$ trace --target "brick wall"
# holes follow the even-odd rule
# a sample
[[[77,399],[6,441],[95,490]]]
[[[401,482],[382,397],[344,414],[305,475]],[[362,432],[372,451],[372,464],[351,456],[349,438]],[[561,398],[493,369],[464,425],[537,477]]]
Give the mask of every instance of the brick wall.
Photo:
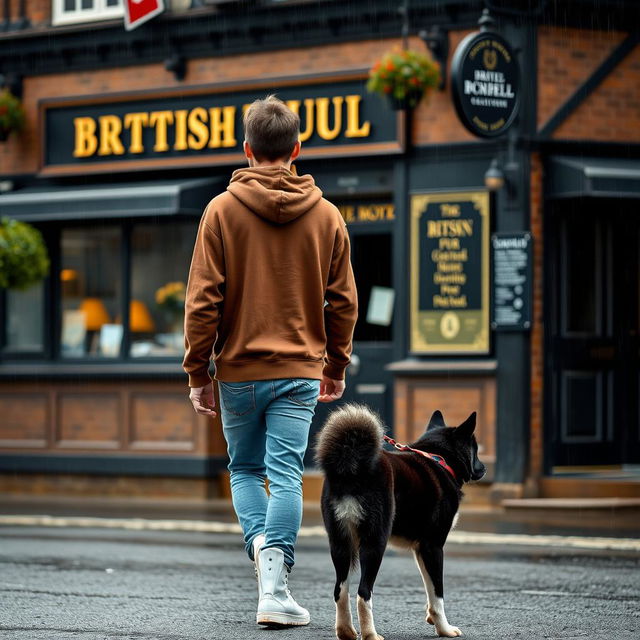
[[[29,21],[31,26],[36,27],[48,26],[51,22],[51,14],[52,0],[27,0],[25,10],[26,16]],[[14,23],[20,18],[20,0],[9,0],[10,16],[10,22]],[[1,10],[2,19],[4,19],[4,6]]]
[[[626,33],[601,31],[590,31],[552,27],[539,28],[538,48],[538,125],[542,127],[558,109],[593,72],[625,37]],[[552,136],[556,139],[587,140],[624,142],[640,141],[640,47],[636,47],[597,88],[559,127]]]
[[[0,175],[11,175],[37,172],[40,139],[38,130],[37,103],[38,99],[167,88],[292,75],[311,74],[370,67],[386,50],[398,45],[398,39],[339,44],[295,50],[286,50],[266,53],[188,60],[187,75],[183,82],[176,81],[172,73],[166,71],[162,64],[42,76],[25,78],[23,97],[28,119],[26,131],[21,136],[11,136],[8,142],[0,145]],[[448,92],[434,91],[428,102],[420,105],[415,114],[414,129],[415,144],[430,144],[473,139],[458,121]],[[424,44],[417,38],[411,41],[411,46],[424,51]],[[456,43],[464,34],[454,34]],[[381,108],[386,108],[381,100]]]
[[[454,111],[451,94],[450,83],[450,77],[448,77],[446,91],[433,91],[430,95],[428,101],[421,103],[414,113],[413,141],[417,145],[421,145],[470,141],[478,141],[478,138],[469,133],[463,126]],[[459,43],[470,32],[451,32],[450,37],[450,52],[447,69],[451,68],[451,59]],[[423,50],[425,45],[418,39],[411,42],[412,49]]]

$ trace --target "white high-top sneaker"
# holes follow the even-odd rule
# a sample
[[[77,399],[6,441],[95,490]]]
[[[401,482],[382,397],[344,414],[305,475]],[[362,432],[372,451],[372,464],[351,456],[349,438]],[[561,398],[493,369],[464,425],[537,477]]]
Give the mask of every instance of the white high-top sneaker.
[[[258,589],[259,599],[262,595],[260,583],[260,573],[259,556],[261,547],[265,544],[265,537],[263,534],[259,534],[253,538],[252,544],[254,560],[255,574],[257,579],[258,585]]]
[[[310,620],[309,612],[296,603],[288,588],[288,575],[287,568],[284,562],[284,554],[282,550],[277,548],[268,548],[260,551],[259,574],[260,590],[261,596],[259,602],[256,620],[258,624],[288,626],[300,626],[309,624]]]

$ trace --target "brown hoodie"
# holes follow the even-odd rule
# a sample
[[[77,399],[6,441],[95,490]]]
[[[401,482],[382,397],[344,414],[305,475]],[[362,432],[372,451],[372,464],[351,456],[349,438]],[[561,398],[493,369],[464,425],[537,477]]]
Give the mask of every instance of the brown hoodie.
[[[350,260],[350,246],[345,224],[337,208],[323,198],[310,175],[299,176],[282,165],[241,169],[234,172],[226,192],[215,197],[206,208],[200,223],[191,265],[185,305],[185,355],[183,367],[189,375],[189,386],[200,387],[209,382],[209,360],[213,350],[217,379],[230,382],[298,377],[342,379],[349,360],[353,330],[357,315],[357,296]]]

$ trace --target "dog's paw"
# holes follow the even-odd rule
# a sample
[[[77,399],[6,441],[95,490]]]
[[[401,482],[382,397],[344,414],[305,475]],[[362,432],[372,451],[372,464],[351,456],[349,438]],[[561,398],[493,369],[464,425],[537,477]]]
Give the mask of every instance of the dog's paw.
[[[449,625],[445,626],[440,627],[436,626],[436,631],[439,636],[444,637],[457,637],[462,636],[462,632],[459,628]]]
[[[339,640],[356,640],[358,636],[356,629],[352,626],[341,626],[336,628],[336,638]]]
[[[428,614],[425,619],[428,624],[435,625],[435,620],[431,613],[428,613]]]
[[[384,640],[384,637],[378,634],[374,633],[370,634],[366,635],[368,636],[364,636],[362,640]]]

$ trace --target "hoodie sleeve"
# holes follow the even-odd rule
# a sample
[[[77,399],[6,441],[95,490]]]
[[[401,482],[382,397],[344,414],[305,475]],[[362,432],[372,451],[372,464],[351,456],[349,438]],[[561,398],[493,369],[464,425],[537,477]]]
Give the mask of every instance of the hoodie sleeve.
[[[211,382],[208,370],[214,344],[216,339],[225,282],[224,253],[221,237],[206,223],[207,213],[206,210],[200,223],[195,243],[186,293],[185,306],[185,354],[182,367],[188,375],[190,387],[201,387]]]
[[[323,375],[331,379],[340,380],[344,378],[346,368],[350,361],[353,332],[357,317],[357,292],[350,259],[350,243],[346,228],[343,223],[336,236],[325,299],[327,303],[324,310],[326,335],[327,340],[325,365],[323,371]]]

